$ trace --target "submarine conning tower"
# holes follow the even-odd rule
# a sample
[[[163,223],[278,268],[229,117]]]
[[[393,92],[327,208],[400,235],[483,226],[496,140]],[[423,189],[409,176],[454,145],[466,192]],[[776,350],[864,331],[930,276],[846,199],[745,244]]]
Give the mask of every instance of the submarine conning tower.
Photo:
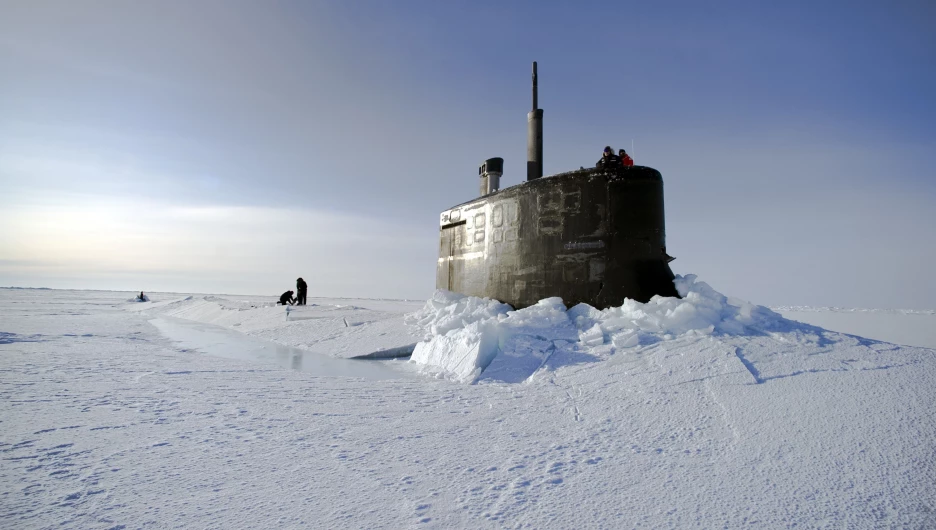
[[[488,159],[479,167],[481,197],[450,208],[440,214],[440,240],[436,287],[467,295],[492,298],[522,309],[548,297],[560,296],[568,307],[583,302],[601,309],[620,305],[628,298],[646,303],[653,295],[677,296],[666,250],[662,174],[650,167],[597,167],[542,177],[542,110],[537,108],[537,75],[535,62],[533,68],[533,111],[528,114],[528,144],[527,181],[501,190],[498,185],[503,171],[503,158]]]

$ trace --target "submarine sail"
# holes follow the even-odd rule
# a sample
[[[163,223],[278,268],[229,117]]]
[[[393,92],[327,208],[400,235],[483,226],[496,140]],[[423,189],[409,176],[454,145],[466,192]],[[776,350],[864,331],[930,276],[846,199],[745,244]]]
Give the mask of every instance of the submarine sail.
[[[559,296],[569,306],[585,302],[600,309],[620,305],[628,298],[646,303],[653,295],[677,296],[665,244],[665,224],[662,176],[657,170],[643,166],[598,167],[542,177],[542,109],[537,109],[536,66],[534,62],[534,109],[529,113],[527,182],[498,190],[504,160],[488,159],[479,170],[482,196],[441,212],[436,287],[467,295],[492,298],[519,308],[530,306],[544,298]]]

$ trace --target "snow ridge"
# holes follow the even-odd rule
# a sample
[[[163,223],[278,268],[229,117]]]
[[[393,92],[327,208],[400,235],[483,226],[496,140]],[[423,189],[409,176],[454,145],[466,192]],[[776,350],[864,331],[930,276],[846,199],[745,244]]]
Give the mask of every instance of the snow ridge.
[[[733,336],[754,336],[777,331],[811,327],[788,320],[768,308],[725,296],[691,274],[676,277],[675,283],[681,298],[654,296],[647,304],[628,299],[621,306],[600,310],[586,304],[580,304],[567,310],[561,298],[548,298],[530,307],[515,311],[497,301],[460,295],[439,289],[421,310],[408,316],[407,323],[422,327],[428,339],[416,346],[411,360],[438,376],[464,383],[478,382],[481,377],[513,382],[527,379],[544,366],[550,355],[558,350],[583,352],[600,357],[607,357],[616,351],[671,340],[702,337],[717,334]]]
[[[771,309],[781,312],[825,312],[848,313],[874,313],[904,315],[936,315],[936,310],[932,309],[895,309],[873,308],[855,308],[831,306],[805,306],[794,305],[790,306],[776,306]]]

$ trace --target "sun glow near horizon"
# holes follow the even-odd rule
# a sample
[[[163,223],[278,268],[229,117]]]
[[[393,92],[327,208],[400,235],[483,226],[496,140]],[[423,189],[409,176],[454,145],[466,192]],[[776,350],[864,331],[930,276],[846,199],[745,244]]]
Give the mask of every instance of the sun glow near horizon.
[[[0,274],[8,276],[30,275],[52,279],[67,276],[97,275],[96,286],[109,275],[132,277],[168,276],[233,280],[237,278],[259,286],[251,291],[266,292],[265,284],[280,285],[299,274],[313,279],[309,282],[343,284],[334,280],[356,270],[365,278],[379,277],[392,270],[368,258],[368,253],[392,252],[391,246],[400,245],[411,253],[426,243],[410,235],[397,236],[391,226],[363,217],[314,210],[222,205],[179,206],[111,199],[72,197],[67,204],[62,200],[28,205],[15,205],[0,210],[0,224],[9,228],[0,235]],[[118,282],[108,288],[119,288]]]

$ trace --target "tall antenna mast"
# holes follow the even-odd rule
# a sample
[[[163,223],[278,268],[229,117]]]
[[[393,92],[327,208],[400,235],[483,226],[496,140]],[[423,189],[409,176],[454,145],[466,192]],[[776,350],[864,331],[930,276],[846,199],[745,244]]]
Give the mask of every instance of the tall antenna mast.
[[[543,117],[543,110],[538,108],[538,91],[537,64],[534,60],[532,67],[532,110],[528,115],[528,140],[527,153],[528,157],[527,168],[527,181],[532,180],[542,177],[543,173],[543,131],[542,127]]]

